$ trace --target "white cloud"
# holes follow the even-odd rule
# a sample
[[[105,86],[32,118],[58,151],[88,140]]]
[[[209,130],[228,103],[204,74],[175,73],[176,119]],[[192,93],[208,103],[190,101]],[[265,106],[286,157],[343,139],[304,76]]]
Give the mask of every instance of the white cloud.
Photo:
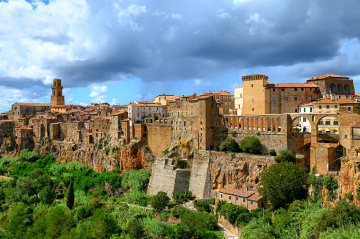
[[[182,17],[182,15],[177,13],[178,14],[171,14],[171,17],[175,19],[181,19]]]
[[[118,100],[114,98],[113,97],[112,103],[111,101],[110,105],[118,105]]]
[[[220,9],[216,12],[216,16],[222,18],[231,18],[230,14],[224,9]]]
[[[265,19],[261,17],[259,13],[255,13],[251,15],[250,16],[245,22],[245,23],[249,25],[249,34],[255,34],[259,29],[264,28],[262,29],[267,28],[272,26],[272,24],[268,23]]]
[[[120,9],[118,15],[118,22],[123,25],[128,24],[131,26],[132,30],[136,31],[140,31],[142,30],[138,23],[136,22],[134,18],[139,15],[147,12],[147,10],[146,6],[141,6],[134,4],[132,4],[125,9]]]
[[[103,85],[102,86],[98,85],[92,85],[90,90],[90,94],[89,97],[91,97],[93,102],[105,102],[107,98],[107,86]]]

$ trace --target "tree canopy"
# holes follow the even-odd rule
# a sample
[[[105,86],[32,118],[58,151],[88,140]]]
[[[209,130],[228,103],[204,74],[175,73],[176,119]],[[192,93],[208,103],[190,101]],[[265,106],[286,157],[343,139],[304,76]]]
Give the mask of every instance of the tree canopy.
[[[221,143],[220,147],[220,151],[236,152],[240,152],[240,148],[238,143],[235,140],[235,139],[228,137],[226,140]]]

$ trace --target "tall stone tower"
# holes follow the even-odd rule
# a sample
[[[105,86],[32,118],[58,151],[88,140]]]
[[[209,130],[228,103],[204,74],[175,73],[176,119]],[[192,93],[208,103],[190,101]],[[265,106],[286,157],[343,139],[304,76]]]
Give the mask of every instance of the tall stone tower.
[[[64,95],[63,97],[62,93],[63,87],[61,85],[61,79],[54,79],[53,81],[52,92],[51,101],[51,105],[52,107],[58,105],[65,105]]]

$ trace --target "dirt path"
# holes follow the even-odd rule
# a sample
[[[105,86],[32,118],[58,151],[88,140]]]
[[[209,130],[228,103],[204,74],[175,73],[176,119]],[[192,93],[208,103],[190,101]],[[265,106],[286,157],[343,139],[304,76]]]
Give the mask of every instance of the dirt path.
[[[234,234],[233,234],[229,231],[220,223],[218,223],[218,225],[220,229],[220,231],[222,231],[224,233],[225,239],[240,239],[239,237]]]

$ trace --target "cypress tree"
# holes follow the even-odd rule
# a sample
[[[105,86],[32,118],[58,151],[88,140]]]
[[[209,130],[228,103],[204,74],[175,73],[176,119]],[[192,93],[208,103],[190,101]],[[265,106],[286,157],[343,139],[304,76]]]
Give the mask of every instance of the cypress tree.
[[[73,208],[75,195],[74,196],[73,182],[71,182],[69,188],[67,200],[67,206],[70,210],[71,209]]]

